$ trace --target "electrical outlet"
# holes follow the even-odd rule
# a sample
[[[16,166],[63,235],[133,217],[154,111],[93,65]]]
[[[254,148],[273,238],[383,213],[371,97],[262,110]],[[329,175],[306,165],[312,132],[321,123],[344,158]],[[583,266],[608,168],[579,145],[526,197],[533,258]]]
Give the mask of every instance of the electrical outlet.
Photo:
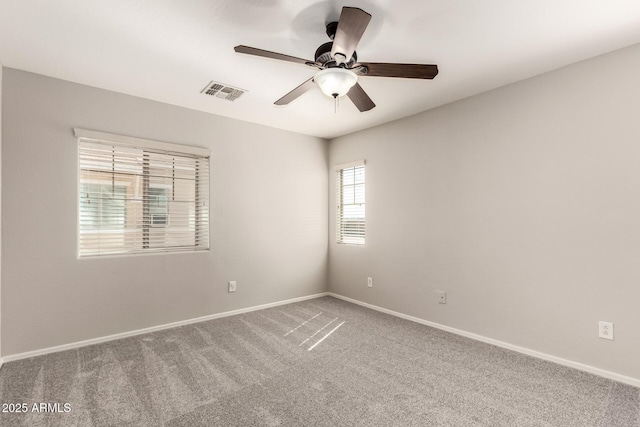
[[[371,288],[372,286],[373,288],[373,279],[372,277],[368,277],[367,280],[367,286]]]
[[[439,298],[438,301],[439,304],[445,304],[447,303],[446,292],[441,291],[437,291],[438,297]]]
[[[229,281],[228,284],[228,291],[229,293],[236,292],[236,281]]]
[[[599,337],[604,339],[613,340],[614,340],[614,324],[609,322],[601,321],[599,323]]]

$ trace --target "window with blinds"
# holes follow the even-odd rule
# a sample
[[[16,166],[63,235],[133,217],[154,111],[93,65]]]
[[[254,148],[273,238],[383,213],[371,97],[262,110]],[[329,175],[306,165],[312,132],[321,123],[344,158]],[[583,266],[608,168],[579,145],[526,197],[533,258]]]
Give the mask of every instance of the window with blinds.
[[[359,161],[348,164],[337,166],[336,173],[337,212],[336,225],[337,243],[354,244],[365,244],[365,165],[364,161]]]
[[[79,179],[78,183],[79,205],[79,234],[78,238],[79,256],[84,257],[119,254],[209,250],[209,155],[207,149],[170,144],[76,129],[79,147]]]

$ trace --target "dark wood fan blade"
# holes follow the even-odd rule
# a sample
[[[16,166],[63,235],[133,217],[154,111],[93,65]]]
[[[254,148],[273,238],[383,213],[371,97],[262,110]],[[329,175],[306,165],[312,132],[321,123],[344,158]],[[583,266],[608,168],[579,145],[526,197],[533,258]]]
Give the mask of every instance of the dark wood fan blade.
[[[364,76],[385,77],[411,78],[420,79],[433,79],[438,73],[438,69],[437,65],[416,64],[384,63],[357,63],[353,67],[364,66],[368,69],[366,73],[358,73]]]
[[[312,77],[279,99],[273,104],[278,105],[286,105],[299,97],[315,86],[315,84]]]
[[[364,11],[358,8],[348,7],[343,7],[333,42],[331,54],[335,59],[337,53],[344,55],[344,60],[339,62],[346,62],[350,60],[359,42],[371,19],[371,15]]]
[[[347,95],[359,110],[361,113],[373,109],[376,105],[370,98],[357,82],[349,91]]]
[[[235,52],[246,54],[263,57],[306,65],[317,66],[313,61],[309,61],[304,59],[269,51],[265,50],[242,45],[234,47]]]

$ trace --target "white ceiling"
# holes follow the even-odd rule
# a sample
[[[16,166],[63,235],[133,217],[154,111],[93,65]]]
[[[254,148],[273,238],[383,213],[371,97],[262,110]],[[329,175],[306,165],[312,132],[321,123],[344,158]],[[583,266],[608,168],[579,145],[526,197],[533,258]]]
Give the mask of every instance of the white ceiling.
[[[0,0],[0,61],[2,65],[225,116],[329,139],[413,114],[616,49],[640,42],[640,0],[371,0],[349,1],[228,0]],[[315,88],[287,106],[275,107],[273,102],[313,75],[313,69],[305,66],[234,53],[233,47],[242,44],[312,60],[316,48],[328,40],[324,24],[338,18],[342,6],[358,6],[374,16],[357,49],[359,59],[366,62],[397,62],[438,64],[441,73],[433,80],[422,80],[364,77],[358,81],[378,107],[362,114],[344,97],[338,110],[335,114],[332,100]],[[199,94],[211,79],[249,91],[233,103]]]

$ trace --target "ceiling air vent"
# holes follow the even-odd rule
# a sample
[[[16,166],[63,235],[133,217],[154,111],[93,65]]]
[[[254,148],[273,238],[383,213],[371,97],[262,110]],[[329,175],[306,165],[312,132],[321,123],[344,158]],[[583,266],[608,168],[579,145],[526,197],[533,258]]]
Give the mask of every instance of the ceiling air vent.
[[[242,89],[235,88],[224,84],[212,81],[200,92],[203,94],[213,96],[230,101],[234,101],[247,91]]]

